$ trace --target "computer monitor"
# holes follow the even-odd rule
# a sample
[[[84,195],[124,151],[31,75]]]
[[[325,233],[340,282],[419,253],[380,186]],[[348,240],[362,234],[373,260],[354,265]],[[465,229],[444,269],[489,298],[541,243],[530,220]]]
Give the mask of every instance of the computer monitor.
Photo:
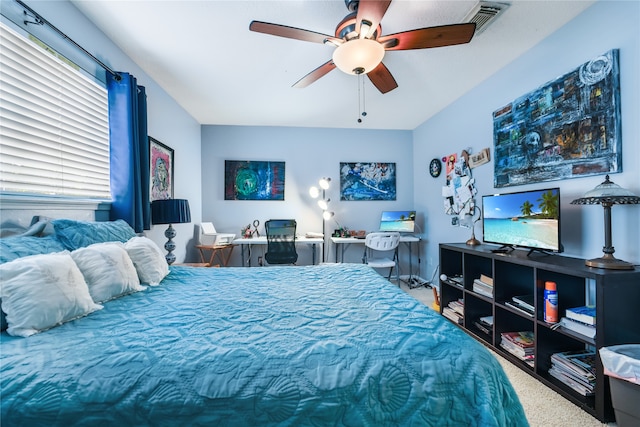
[[[381,217],[379,231],[390,231],[408,233],[414,233],[416,211],[406,211],[383,211]]]

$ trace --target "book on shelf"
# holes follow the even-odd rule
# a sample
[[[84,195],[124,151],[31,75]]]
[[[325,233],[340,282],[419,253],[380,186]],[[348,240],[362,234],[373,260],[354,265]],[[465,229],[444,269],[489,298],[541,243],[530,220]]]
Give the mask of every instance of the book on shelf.
[[[450,307],[443,307],[442,312],[443,316],[447,317],[447,318],[456,323],[459,325],[463,325],[463,316],[462,316]]]
[[[570,319],[566,317],[562,317],[560,321],[557,325],[561,328],[567,329],[583,336],[589,338],[593,339],[596,334],[596,329],[595,325],[586,324],[575,320]]]
[[[463,283],[463,276],[461,275],[457,275],[453,276],[449,279],[456,283],[462,285]]]
[[[490,286],[492,286],[494,285],[493,278],[490,277],[483,274],[482,273],[479,280],[486,284]]]
[[[464,300],[461,298],[455,301],[451,301],[448,305],[448,307],[452,309],[456,312],[462,316],[464,316]]]
[[[479,318],[480,322],[487,325],[488,326],[492,327],[493,325],[493,316],[489,315],[490,316],[484,316]]]
[[[484,296],[491,298],[493,298],[493,287],[483,282],[478,279],[475,279],[473,283],[473,291]]]
[[[516,310],[517,311],[527,315],[528,316],[533,318],[534,314],[533,310],[530,311],[530,310],[524,307],[519,305],[518,303],[511,301],[506,301],[505,304],[506,305]]]
[[[473,322],[477,329],[486,334],[491,336],[492,334],[492,326],[490,325],[488,325],[480,321]]]
[[[566,310],[565,316],[570,319],[574,320],[590,325],[596,325],[596,311],[594,306],[582,306],[580,307],[570,308]]]
[[[530,311],[532,314],[535,310],[534,303],[534,296],[535,295],[532,294],[528,295],[521,295],[512,297],[512,301],[517,304],[521,307],[526,309]]]

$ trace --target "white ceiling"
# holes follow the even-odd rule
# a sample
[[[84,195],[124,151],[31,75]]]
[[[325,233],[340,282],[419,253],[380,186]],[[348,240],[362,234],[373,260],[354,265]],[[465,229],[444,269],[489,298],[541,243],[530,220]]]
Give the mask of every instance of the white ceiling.
[[[337,24],[348,12],[343,0],[319,1],[217,1],[139,0],[126,2],[107,0],[71,0],[76,6],[201,124],[389,129],[412,130],[546,37],[589,6],[594,1],[510,0],[511,6],[483,32],[475,36],[469,44],[440,48],[387,52],[383,61],[398,82],[398,88],[383,95],[365,78],[364,88],[366,117],[359,124],[358,77],[345,74],[336,69],[306,88],[291,88],[296,81],[331,58],[333,48],[324,45],[250,32],[249,25],[252,20],[271,22],[333,35]],[[394,0],[381,22],[383,35],[419,28],[460,23],[477,2],[458,0]]]

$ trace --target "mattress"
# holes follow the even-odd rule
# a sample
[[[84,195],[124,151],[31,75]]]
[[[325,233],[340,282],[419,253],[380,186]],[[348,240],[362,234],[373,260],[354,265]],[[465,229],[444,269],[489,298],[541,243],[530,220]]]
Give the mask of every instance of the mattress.
[[[318,266],[247,268],[197,268],[174,266],[159,286],[105,303],[102,310],[24,339],[1,334],[1,418],[3,426],[143,425],[272,426],[278,425],[343,426],[512,426],[527,425],[526,417],[515,393],[497,360],[478,342],[366,266],[353,264],[327,264]]]

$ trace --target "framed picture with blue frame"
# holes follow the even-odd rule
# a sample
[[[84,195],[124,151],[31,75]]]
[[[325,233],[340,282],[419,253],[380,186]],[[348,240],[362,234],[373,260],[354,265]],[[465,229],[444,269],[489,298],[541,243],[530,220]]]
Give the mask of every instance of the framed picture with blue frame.
[[[225,200],[276,200],[280,201],[284,200],[285,180],[285,162],[277,161],[251,161],[225,160]]]
[[[364,201],[387,200],[396,200],[396,164],[391,162],[340,162],[340,199],[343,201]]]

